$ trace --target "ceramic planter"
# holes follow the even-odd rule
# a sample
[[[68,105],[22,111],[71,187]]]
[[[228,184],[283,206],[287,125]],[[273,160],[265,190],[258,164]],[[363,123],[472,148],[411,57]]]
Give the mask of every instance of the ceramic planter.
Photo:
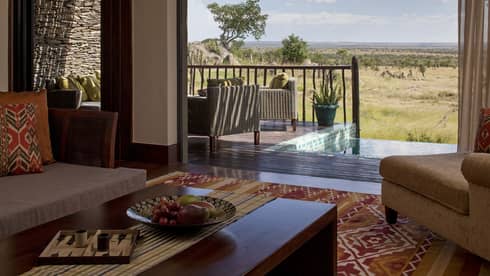
[[[336,110],[337,110],[339,106],[337,105],[321,105],[315,104],[314,106],[319,126],[333,126],[335,120],[336,114]]]

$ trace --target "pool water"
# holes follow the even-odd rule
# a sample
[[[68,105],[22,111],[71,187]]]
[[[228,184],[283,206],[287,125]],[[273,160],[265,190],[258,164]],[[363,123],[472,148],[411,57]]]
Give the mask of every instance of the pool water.
[[[294,152],[311,152],[330,155],[351,155],[369,158],[382,158],[393,155],[419,155],[434,154],[453,153],[457,151],[457,146],[454,144],[445,144],[414,142],[396,141],[390,140],[362,139],[351,138],[353,134],[353,129],[351,126],[345,127],[340,127],[336,126],[307,134],[278,144],[268,148],[267,151]]]

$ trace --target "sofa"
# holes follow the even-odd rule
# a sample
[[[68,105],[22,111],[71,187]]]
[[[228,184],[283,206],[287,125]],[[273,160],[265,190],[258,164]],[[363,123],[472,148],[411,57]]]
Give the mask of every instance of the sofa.
[[[288,81],[287,88],[276,89],[265,87],[261,87],[259,92],[261,108],[260,117],[261,120],[290,120],[293,127],[293,131],[296,131],[297,123],[297,108],[296,104],[297,98],[296,83],[295,79],[290,78]]]
[[[189,115],[188,124],[189,134],[207,136],[210,138],[210,151],[215,151],[217,148],[218,137],[228,135],[252,132],[254,133],[254,142],[257,146],[260,142],[260,118],[259,85],[251,86],[229,86],[211,87],[207,89],[207,97],[188,97],[188,105]]]
[[[382,201],[385,206],[387,223],[395,224],[397,220],[397,214],[400,213],[427,227],[431,230],[445,238],[452,241],[471,252],[490,261],[490,154],[484,153],[456,153],[450,154],[419,156],[394,156],[383,159],[380,165],[380,172],[383,177],[382,186]]]
[[[117,113],[50,109],[49,114],[50,130],[54,156],[58,162],[48,165],[44,165],[44,173],[13,176],[0,177],[0,186],[3,190],[0,194],[0,239],[33,227],[77,212],[144,188],[146,180],[146,172],[142,170],[123,168],[115,168],[115,159],[114,155],[117,117]]]

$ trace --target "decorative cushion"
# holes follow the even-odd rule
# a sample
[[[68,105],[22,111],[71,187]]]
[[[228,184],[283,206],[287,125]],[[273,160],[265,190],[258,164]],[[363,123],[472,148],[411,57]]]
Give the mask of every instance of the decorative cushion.
[[[94,73],[95,76],[98,81],[100,82],[101,78],[101,71],[100,70],[96,70]]]
[[[271,80],[270,87],[272,89],[283,89],[287,88],[289,78],[287,74],[283,72],[283,73],[278,74]]]
[[[36,116],[36,122],[35,126],[40,148],[43,164],[48,164],[56,162],[53,157],[51,143],[48,115],[47,94],[47,90],[42,90],[39,92],[26,92],[16,93],[14,92],[0,93],[0,104],[26,104],[30,103],[34,104],[35,108]]]
[[[42,172],[42,161],[38,138],[36,132],[36,126],[35,106],[32,104],[7,104],[5,105],[0,105],[0,176],[25,174]]]
[[[482,109],[481,112],[480,126],[477,135],[475,146],[475,152],[486,153],[490,153],[490,108],[486,108],[488,109]]]
[[[79,79],[81,84],[84,88],[86,92],[89,101],[99,102],[101,98],[100,82],[93,76],[84,76],[86,77],[82,77]]]

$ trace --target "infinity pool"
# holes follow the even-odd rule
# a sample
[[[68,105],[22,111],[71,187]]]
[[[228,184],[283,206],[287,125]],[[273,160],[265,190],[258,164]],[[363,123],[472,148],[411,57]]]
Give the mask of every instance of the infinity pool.
[[[453,153],[457,151],[457,146],[454,144],[443,144],[414,142],[394,141],[390,140],[360,139],[351,138],[353,130],[345,128],[331,128],[315,132],[310,133],[278,144],[268,148],[267,151],[294,152],[312,152],[330,155],[355,155],[370,158],[382,158],[392,155],[419,155],[432,154]]]

